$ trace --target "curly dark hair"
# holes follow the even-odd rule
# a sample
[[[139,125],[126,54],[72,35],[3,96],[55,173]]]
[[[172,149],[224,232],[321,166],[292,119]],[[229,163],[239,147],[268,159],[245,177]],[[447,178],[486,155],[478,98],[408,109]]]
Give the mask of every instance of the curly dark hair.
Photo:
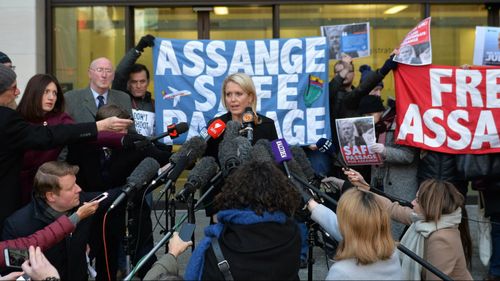
[[[254,161],[250,161],[237,169],[228,177],[219,194],[215,197],[215,206],[218,210],[233,209],[243,209],[248,208],[254,211],[256,214],[261,215],[266,211],[270,212],[281,211],[287,215],[292,216],[298,208],[300,204],[300,196],[297,190],[285,176],[283,172],[272,162]]]

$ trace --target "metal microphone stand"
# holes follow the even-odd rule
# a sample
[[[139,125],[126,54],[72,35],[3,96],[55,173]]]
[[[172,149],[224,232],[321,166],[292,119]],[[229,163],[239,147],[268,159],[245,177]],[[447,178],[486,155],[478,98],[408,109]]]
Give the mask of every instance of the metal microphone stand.
[[[157,245],[140,260],[135,267],[124,279],[126,281],[130,281],[135,274],[146,262],[152,256],[170,239],[174,231],[176,231],[182,223],[188,219],[188,215],[184,215],[180,220],[180,221],[167,231],[165,237],[160,240]],[[202,203],[207,196],[214,190],[216,185],[213,184],[200,198],[193,208],[193,213],[197,211],[197,209]]]

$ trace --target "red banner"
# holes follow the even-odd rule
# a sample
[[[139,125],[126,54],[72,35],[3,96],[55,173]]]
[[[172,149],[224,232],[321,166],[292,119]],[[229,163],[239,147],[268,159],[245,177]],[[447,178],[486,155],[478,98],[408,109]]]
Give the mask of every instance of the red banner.
[[[440,152],[456,154],[477,154],[496,153],[500,152],[499,130],[500,126],[500,67],[473,67],[467,70],[457,67],[429,65],[425,66],[411,66],[400,64],[394,73],[395,77],[397,118],[396,143]]]

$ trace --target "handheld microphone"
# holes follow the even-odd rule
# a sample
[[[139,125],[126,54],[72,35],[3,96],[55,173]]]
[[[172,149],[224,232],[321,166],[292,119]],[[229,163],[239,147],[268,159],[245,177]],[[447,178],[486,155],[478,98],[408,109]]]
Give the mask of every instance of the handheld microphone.
[[[109,208],[108,212],[113,209],[127,197],[132,191],[140,188],[156,175],[157,172],[161,165],[154,159],[150,157],[147,157],[139,163],[139,164],[130,175],[127,179],[127,182],[123,188],[121,193],[114,201]]]
[[[217,139],[224,131],[226,127],[226,125],[221,119],[217,119],[211,123],[208,128],[203,128],[201,132],[200,131],[200,136],[206,143],[210,138],[214,139]]]
[[[189,127],[187,123],[185,122],[180,122],[182,123],[174,124],[176,123],[167,126],[167,131],[157,136],[150,138],[149,141],[152,142],[156,141],[163,138],[169,135],[171,139],[177,138],[179,135],[184,133],[188,131]]]
[[[224,134],[223,140],[225,141],[227,140],[228,141],[240,136],[241,124],[238,122],[231,120],[226,123],[226,128]]]
[[[307,203],[312,197],[312,195],[306,192],[295,180],[292,176],[289,168],[287,162],[292,159],[291,153],[287,143],[284,139],[278,139],[271,142],[271,145],[275,161],[278,164],[283,164],[284,169],[287,176],[292,182],[296,186],[297,190],[300,194],[304,202]],[[296,163],[291,165],[297,165]]]
[[[189,173],[188,177],[183,189],[180,191],[176,197],[177,200],[181,200],[185,201],[191,194],[201,187],[206,185],[210,180],[217,172],[219,168],[214,157],[207,156],[200,159]]]
[[[337,164],[339,164],[342,168],[346,169],[350,169],[349,168],[344,162],[340,160],[335,150],[335,147],[332,141],[328,139],[324,138],[320,138],[316,143],[316,147],[317,146],[319,151],[326,154],[331,156]]]
[[[244,127],[247,134],[247,138],[251,144],[253,140],[254,119],[255,116],[252,107],[246,107],[244,112],[243,113],[242,118],[242,122]]]

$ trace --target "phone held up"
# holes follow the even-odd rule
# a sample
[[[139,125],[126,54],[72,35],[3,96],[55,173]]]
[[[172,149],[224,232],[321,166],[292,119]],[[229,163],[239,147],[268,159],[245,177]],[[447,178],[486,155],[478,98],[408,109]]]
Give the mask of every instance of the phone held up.
[[[24,262],[24,261],[29,259],[29,253],[27,249],[13,249],[5,248],[4,250],[4,254],[5,262],[7,267],[17,268],[21,268],[21,266]]]

